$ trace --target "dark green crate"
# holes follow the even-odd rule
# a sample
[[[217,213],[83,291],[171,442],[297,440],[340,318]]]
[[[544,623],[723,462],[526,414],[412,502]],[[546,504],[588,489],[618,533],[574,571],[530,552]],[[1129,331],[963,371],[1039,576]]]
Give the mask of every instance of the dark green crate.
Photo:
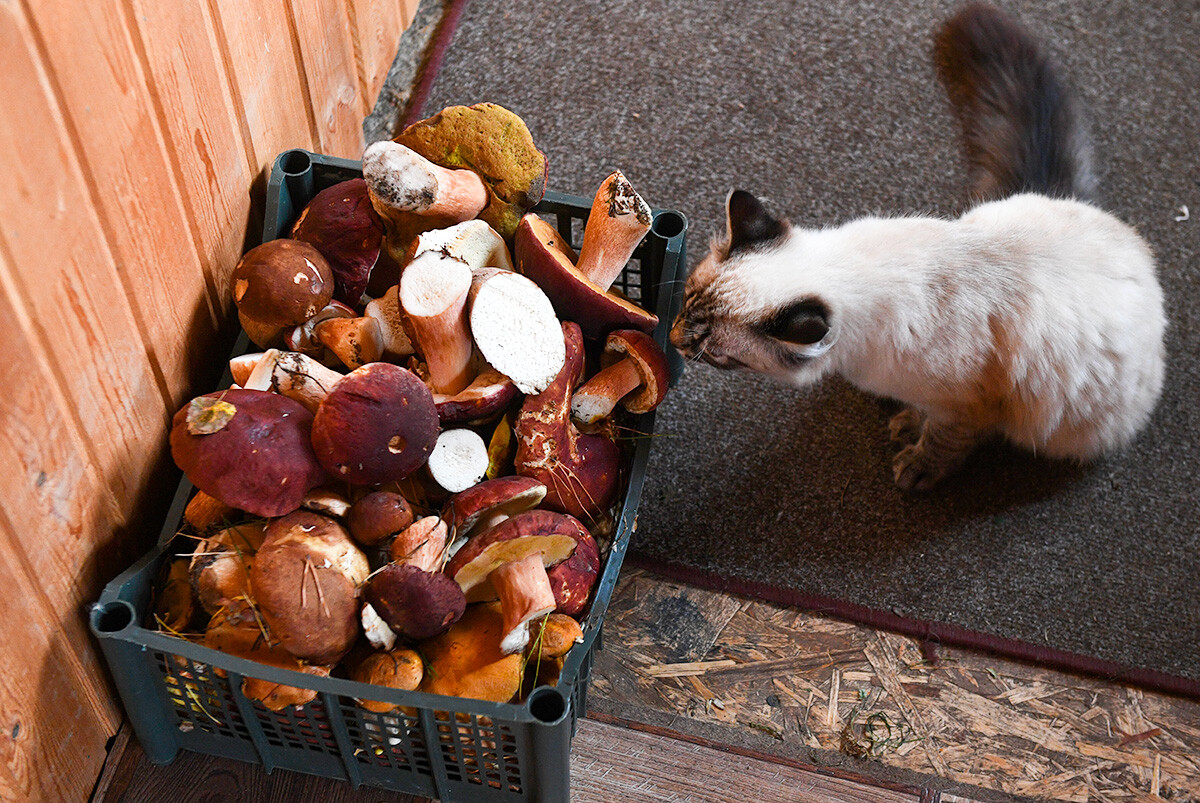
[[[616,527],[583,629],[585,641],[570,651],[556,686],[537,688],[523,704],[499,704],[374,687],[340,678],[321,678],[240,659],[144,627],[159,568],[170,547],[193,487],[184,479],[177,492],[156,547],[107,585],[90,618],[134,730],[151,762],[169,764],[181,749],[261,764],[268,772],[281,768],[448,801],[567,801],[570,747],[578,715],[584,712],[593,651],[600,647],[603,621],[635,523],[652,437],[637,437]],[[614,286],[660,316],[655,336],[671,356],[673,381],[683,366],[667,342],[667,332],[680,304],[685,254],[686,219],[676,211],[655,210],[651,231]],[[362,175],[360,163],[293,149],[276,158],[268,186],[263,241],[288,235],[293,220],[315,193],[335,183]],[[317,700],[276,714],[239,693],[243,674],[319,691]],[[576,249],[591,205],[588,199],[548,192],[535,211],[549,219]],[[405,705],[407,713],[374,714],[357,707],[356,697]],[[647,436],[654,432],[654,412],[635,418],[634,429]]]

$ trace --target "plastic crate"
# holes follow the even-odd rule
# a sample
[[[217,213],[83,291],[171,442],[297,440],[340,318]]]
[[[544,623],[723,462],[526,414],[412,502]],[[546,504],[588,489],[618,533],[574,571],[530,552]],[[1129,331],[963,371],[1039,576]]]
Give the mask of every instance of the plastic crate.
[[[90,612],[90,625],[101,646],[134,731],[151,762],[169,764],[182,749],[261,764],[267,772],[281,768],[448,801],[564,801],[568,799],[570,746],[578,716],[584,711],[593,650],[600,648],[602,624],[635,523],[652,438],[639,436],[635,442],[624,497],[589,612],[581,624],[585,640],[570,651],[555,687],[539,686],[522,704],[500,704],[369,686],[338,677],[323,678],[258,664],[144,627],[160,565],[171,549],[192,485],[185,479],[179,486],[156,547],[109,584]],[[655,337],[672,358],[672,378],[677,378],[683,365],[665,338],[680,303],[687,219],[675,211],[655,210],[652,228],[615,286],[660,316]],[[287,235],[294,219],[316,191],[361,174],[361,163],[292,150],[276,158],[269,184],[263,241]],[[314,702],[277,713],[241,695],[241,679],[246,675],[320,692]],[[578,248],[590,206],[588,199],[548,192],[535,211],[552,221],[568,241]],[[356,697],[406,706],[395,714],[373,714],[356,705]],[[636,417],[634,428],[648,437],[654,430],[654,413]]]

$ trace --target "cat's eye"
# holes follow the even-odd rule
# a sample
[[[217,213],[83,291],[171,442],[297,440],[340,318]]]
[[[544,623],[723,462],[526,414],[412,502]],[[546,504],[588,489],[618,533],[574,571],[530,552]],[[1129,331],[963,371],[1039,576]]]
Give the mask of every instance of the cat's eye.
[[[820,342],[829,331],[828,308],[818,299],[807,299],[782,308],[764,322],[763,330],[768,336],[784,342],[800,345],[810,345]]]

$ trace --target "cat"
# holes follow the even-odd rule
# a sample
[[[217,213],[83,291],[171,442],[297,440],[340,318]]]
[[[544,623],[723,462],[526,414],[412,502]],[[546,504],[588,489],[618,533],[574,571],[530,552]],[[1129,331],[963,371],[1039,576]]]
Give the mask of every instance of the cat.
[[[744,369],[803,387],[835,373],[866,392],[900,401],[905,407],[889,421],[890,438],[901,447],[891,462],[895,483],[904,490],[927,491],[958,468],[979,443],[997,435],[1043,456],[1087,461],[1124,445],[1149,421],[1164,381],[1166,318],[1152,250],[1134,230],[1094,204],[1097,183],[1083,113],[1042,46],[1024,28],[992,6],[976,3],[965,6],[941,26],[934,39],[934,64],[963,130],[974,207],[956,219],[916,216],[860,218],[835,228],[801,229],[773,216],[753,194],[736,189],[726,198],[726,233],[689,275],[670,340],[683,355],[723,369]]]

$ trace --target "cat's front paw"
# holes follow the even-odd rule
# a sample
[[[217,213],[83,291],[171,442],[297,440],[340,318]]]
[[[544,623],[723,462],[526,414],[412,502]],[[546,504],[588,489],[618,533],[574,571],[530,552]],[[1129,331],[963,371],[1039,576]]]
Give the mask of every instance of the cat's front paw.
[[[924,418],[923,414],[914,408],[907,407],[892,417],[888,425],[890,441],[894,444],[901,446],[915,444],[919,438]]]
[[[895,455],[892,462],[895,483],[901,490],[922,492],[931,490],[947,473],[946,466],[931,460],[925,450],[911,443]]]

